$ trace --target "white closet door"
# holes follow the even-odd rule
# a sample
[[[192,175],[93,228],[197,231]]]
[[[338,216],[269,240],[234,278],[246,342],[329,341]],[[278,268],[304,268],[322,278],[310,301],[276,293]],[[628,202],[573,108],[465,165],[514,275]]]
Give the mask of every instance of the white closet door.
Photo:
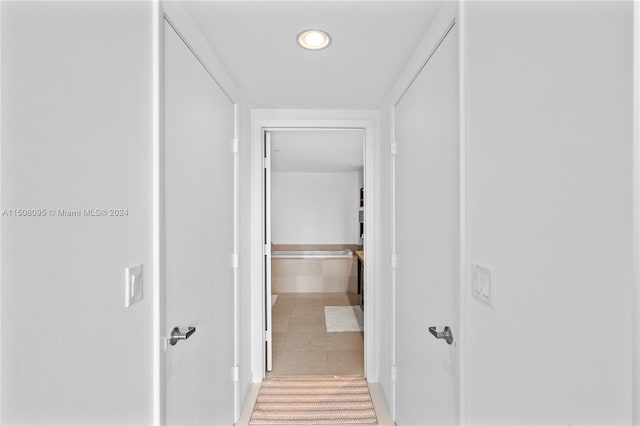
[[[166,425],[231,425],[234,420],[234,384],[232,380],[232,369],[234,362],[234,305],[231,257],[234,246],[234,164],[231,146],[234,128],[234,106],[172,27],[165,21],[164,72],[165,139],[164,143],[165,265],[166,335],[170,336],[175,326],[184,334],[193,326],[196,330],[189,338],[168,346],[166,354]]]
[[[457,345],[459,298],[459,163],[457,31],[455,26],[448,34],[399,103],[395,112],[395,131],[397,142],[396,171],[396,246],[398,260],[397,275],[397,353],[396,418],[398,425],[445,425],[458,423],[458,358]],[[451,345],[443,339],[437,339],[427,331],[429,326],[435,326],[437,332],[442,332],[445,326],[450,327],[454,338]]]

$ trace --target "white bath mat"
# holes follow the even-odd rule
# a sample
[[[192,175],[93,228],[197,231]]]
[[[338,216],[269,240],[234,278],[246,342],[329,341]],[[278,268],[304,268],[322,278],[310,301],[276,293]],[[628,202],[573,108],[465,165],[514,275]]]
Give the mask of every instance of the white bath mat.
[[[272,307],[275,304],[278,297],[278,295],[276,294],[272,294],[271,300],[272,302]]]
[[[325,306],[325,319],[327,332],[338,332],[359,331],[363,331],[363,312],[360,306]]]

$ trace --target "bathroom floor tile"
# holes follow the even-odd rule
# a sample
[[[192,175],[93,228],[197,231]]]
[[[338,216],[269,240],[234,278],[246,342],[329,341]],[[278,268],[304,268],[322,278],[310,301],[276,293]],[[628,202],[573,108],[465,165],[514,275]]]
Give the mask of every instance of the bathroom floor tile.
[[[297,299],[297,294],[295,293],[278,293],[278,299],[275,304],[282,303],[287,303],[285,302],[295,303]]]
[[[276,309],[272,309],[272,317],[290,317],[292,313],[294,308],[291,308],[291,310],[283,309],[284,308],[280,308]]]
[[[277,304],[272,307],[272,314],[275,315],[276,313],[281,314],[286,314],[290,315],[293,311],[295,307],[295,304],[287,304],[279,305]]]
[[[326,346],[327,350],[356,350],[363,351],[363,332],[332,332],[330,333],[326,333]]]
[[[272,309],[272,316],[291,316],[292,313],[295,307],[295,305],[282,305],[278,306],[274,306]]]
[[[359,298],[360,296],[354,293],[326,293],[324,296],[324,306],[354,306],[359,305]]]
[[[328,370],[329,374],[342,375],[363,375],[364,373],[363,351],[353,350],[327,350]]]
[[[286,340],[283,347],[283,350],[288,351],[326,351],[326,333],[322,332],[290,332],[286,334]]]
[[[352,293],[278,293],[278,298],[273,307],[273,369],[267,376],[298,375],[364,375],[363,333],[357,332],[327,333],[324,315],[324,306],[354,306],[359,304],[359,295]]]
[[[297,305],[294,309],[291,314],[292,317],[307,317],[324,318],[324,307],[321,305],[313,305],[309,306],[305,305]]]
[[[302,300],[297,302],[295,308],[299,310],[304,309],[313,309],[311,308],[322,309],[324,306],[323,299],[317,299],[315,300]]]
[[[286,352],[286,351],[274,357],[273,368],[273,372],[278,371],[279,374],[293,375],[302,374],[328,374],[327,361],[327,353],[323,351],[294,351]]]
[[[273,332],[272,335],[273,354],[276,355],[280,354],[282,350],[285,345],[286,338],[288,333],[284,332]]]
[[[303,305],[317,305],[322,306],[324,297],[323,293],[299,293],[296,299],[296,306]]]
[[[290,317],[286,316],[288,317],[273,317],[272,320],[272,324],[273,332],[285,332],[288,330],[290,322]]]
[[[309,318],[305,317],[292,317],[289,324],[288,330],[294,332],[302,332],[325,331],[325,326],[324,317],[313,317]]]

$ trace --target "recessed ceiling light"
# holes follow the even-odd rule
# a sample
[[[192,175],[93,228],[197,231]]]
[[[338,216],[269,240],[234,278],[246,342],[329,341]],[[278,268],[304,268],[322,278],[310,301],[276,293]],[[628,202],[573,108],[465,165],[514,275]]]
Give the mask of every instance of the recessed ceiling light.
[[[316,29],[311,29],[303,31],[299,34],[297,38],[298,44],[302,47],[306,49],[313,50],[318,50],[326,48],[330,44],[331,40],[329,34],[322,30]]]

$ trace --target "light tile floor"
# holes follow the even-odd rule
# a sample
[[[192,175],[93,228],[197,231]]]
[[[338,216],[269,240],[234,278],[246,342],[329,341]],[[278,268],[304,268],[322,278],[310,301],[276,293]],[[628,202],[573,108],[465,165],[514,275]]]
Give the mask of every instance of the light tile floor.
[[[324,313],[324,306],[350,306],[359,304],[359,295],[352,293],[280,293],[272,309],[273,327],[273,370],[266,376],[315,375],[364,375],[363,332],[326,332]]]

